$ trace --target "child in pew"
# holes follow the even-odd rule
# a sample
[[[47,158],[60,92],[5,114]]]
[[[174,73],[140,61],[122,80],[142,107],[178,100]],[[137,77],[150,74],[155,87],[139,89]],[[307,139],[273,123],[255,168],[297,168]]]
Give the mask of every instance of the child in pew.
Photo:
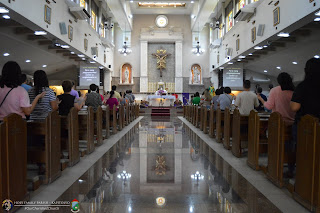
[[[48,79],[46,74],[43,70],[39,70],[34,73],[34,87],[31,88],[28,92],[30,100],[31,101],[33,101],[37,95],[43,92],[45,92],[46,93],[44,97],[40,100],[38,102],[35,107],[34,111],[31,113],[30,118],[32,120],[45,120],[48,115],[49,111],[56,111],[58,108],[58,100],[57,100],[53,90],[49,88],[49,86]]]
[[[320,102],[319,93],[317,93],[320,89],[319,78],[320,80],[320,59],[312,58],[306,62],[305,71],[305,78],[295,89],[291,100],[290,107],[292,111],[296,112],[295,118],[294,122],[292,126],[292,139],[291,148],[295,153],[297,142],[297,138],[298,124],[301,118],[305,115],[309,114],[314,116],[320,119]],[[289,168],[288,177],[293,176],[294,172],[295,166],[294,164],[289,164]]]
[[[76,99],[76,97],[70,94],[72,86],[72,83],[69,81],[63,81],[62,85],[64,92],[65,93],[56,97],[60,100],[59,107],[59,115],[63,115],[66,116],[68,115],[71,108],[74,107],[78,110],[80,110],[84,105],[86,98],[86,96],[83,98]]]
[[[27,91],[23,87],[19,86],[21,84],[20,80],[21,70],[20,66],[14,61],[8,61],[3,67],[2,72],[2,76],[0,82],[0,122],[5,117],[12,113],[16,113],[25,119],[26,115],[30,115],[39,100],[45,96],[45,91],[37,95],[30,105],[30,100]]]

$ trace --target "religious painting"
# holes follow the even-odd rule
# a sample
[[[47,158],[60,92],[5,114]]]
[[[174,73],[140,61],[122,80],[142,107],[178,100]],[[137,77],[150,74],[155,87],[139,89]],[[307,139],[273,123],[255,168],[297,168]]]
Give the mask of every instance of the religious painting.
[[[273,12],[273,18],[274,22],[273,20],[274,26],[275,26],[279,24],[280,22],[280,9],[278,6]]]
[[[45,22],[48,22],[46,23],[51,24],[51,8],[49,6],[45,5],[45,13],[44,11],[45,19],[44,17]]]
[[[190,75],[191,79],[191,84],[201,84],[202,74],[202,70],[200,65],[198,64],[193,64],[191,67],[191,73],[190,71],[191,77]]]
[[[233,26],[233,12],[232,11],[228,14],[227,19],[227,33]]]
[[[121,79],[120,83],[123,84],[132,84],[132,66],[128,63],[126,63],[122,65],[121,70]]]
[[[73,40],[73,27],[70,25],[69,24],[68,31],[68,38],[71,40]]]
[[[253,27],[251,31],[251,40],[253,43],[256,39],[256,27]]]

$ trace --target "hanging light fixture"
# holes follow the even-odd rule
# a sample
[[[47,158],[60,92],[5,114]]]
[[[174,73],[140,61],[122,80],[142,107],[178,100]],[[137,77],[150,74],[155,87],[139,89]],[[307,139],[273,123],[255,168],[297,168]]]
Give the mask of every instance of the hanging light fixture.
[[[127,44],[125,40],[124,43],[124,44],[122,48],[117,50],[119,51],[119,53],[124,55],[125,56],[131,53],[132,51]],[[125,28],[124,37],[126,41],[126,22],[125,24]]]
[[[200,42],[200,36],[199,25],[199,21],[198,24],[198,39],[197,44],[195,48],[193,48],[192,52],[198,56],[199,56],[205,52],[205,50],[201,48],[200,44],[199,40]]]
[[[196,46],[197,47],[193,48],[192,52],[198,56],[204,53],[205,51],[206,50],[202,49],[199,43],[199,41],[198,41]]]

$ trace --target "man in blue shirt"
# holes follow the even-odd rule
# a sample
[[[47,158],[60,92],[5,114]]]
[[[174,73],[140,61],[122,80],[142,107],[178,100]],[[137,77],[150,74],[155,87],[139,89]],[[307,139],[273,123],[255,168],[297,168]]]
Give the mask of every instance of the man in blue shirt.
[[[32,87],[26,84],[27,80],[27,78],[26,74],[22,74],[21,77],[21,82],[22,82],[21,86],[25,89],[26,89],[27,93]]]

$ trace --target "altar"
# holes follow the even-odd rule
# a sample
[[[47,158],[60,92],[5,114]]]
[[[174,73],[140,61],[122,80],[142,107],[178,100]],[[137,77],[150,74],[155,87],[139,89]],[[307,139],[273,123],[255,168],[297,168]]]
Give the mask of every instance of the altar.
[[[166,106],[172,106],[174,105],[175,97],[176,96],[170,95],[150,95],[147,97],[149,102],[149,106],[161,106],[159,107]]]

